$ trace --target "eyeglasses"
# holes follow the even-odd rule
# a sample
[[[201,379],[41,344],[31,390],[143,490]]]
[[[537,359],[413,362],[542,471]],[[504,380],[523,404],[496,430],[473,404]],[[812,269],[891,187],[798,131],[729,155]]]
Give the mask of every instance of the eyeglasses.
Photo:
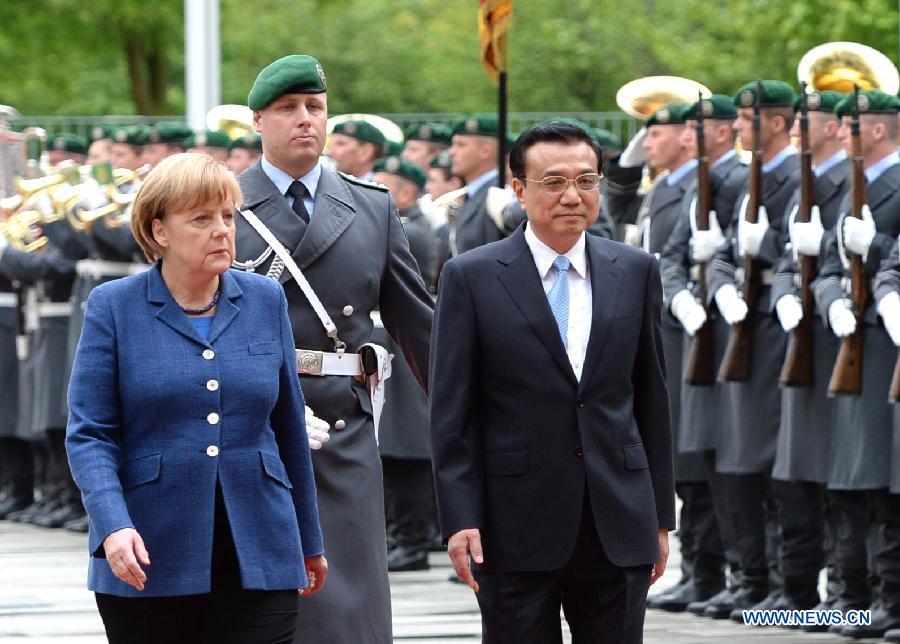
[[[574,179],[570,179],[560,176],[550,176],[546,177],[541,180],[523,179],[523,181],[541,184],[542,190],[549,194],[561,194],[567,189],[569,184],[573,183],[578,191],[587,192],[597,189],[603,178],[603,175],[595,173],[589,173],[578,176]]]

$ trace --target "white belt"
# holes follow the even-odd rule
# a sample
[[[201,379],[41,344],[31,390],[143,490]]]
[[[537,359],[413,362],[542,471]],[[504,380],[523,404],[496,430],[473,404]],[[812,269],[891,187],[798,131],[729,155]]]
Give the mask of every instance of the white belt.
[[[298,349],[296,349],[296,359],[298,373],[305,375],[330,376],[361,376],[363,373],[361,357],[358,353],[337,353]]]
[[[72,309],[72,304],[69,302],[42,302],[37,304],[37,315],[42,318],[49,317],[67,317],[71,315]]]
[[[0,307],[13,307],[17,306],[18,302],[18,298],[16,293],[10,293],[4,292],[0,294]]]
[[[117,262],[104,260],[90,259],[80,260],[76,263],[76,274],[84,276],[88,276],[96,278],[107,277],[123,277],[142,272],[148,269],[150,265],[126,262]]]

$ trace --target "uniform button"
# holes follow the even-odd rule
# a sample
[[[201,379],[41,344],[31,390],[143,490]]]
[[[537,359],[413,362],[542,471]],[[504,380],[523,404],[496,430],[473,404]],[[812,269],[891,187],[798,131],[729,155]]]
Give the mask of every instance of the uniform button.
[[[342,312],[344,316],[348,317],[352,315],[354,311],[354,308],[350,305],[348,305],[343,308]]]
[[[342,419],[338,419],[340,420],[335,421],[334,426],[336,430],[341,430],[345,428],[346,426],[346,422]]]
[[[219,386],[218,380],[212,379],[206,383],[206,387],[209,391],[213,392],[218,390]]]
[[[214,351],[210,349],[205,349],[202,354],[203,358],[207,360],[211,360],[215,357],[215,353]]]
[[[209,424],[214,425],[219,423],[220,417],[218,413],[212,412],[207,416],[207,420]]]
[[[583,449],[582,447],[579,447],[575,448],[574,453],[576,457],[582,457],[583,455]]]
[[[212,457],[216,457],[219,453],[219,449],[216,445],[211,445],[207,448],[206,452],[208,456]]]

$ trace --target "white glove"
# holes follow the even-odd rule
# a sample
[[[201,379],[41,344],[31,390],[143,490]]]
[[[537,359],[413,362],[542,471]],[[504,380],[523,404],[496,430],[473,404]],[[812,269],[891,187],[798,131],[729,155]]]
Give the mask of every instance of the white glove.
[[[330,435],[328,431],[330,427],[329,423],[315,416],[313,411],[307,406],[305,408],[305,417],[306,429],[310,449],[315,450],[321,449],[324,444],[330,439]]]
[[[761,245],[765,234],[769,227],[769,222],[766,209],[760,204],[758,212],[757,223],[749,223],[742,215],[739,219],[738,224],[738,244],[743,254],[754,257],[758,254]]]
[[[824,229],[821,222],[820,208],[816,205],[812,205],[810,219],[809,223],[798,222],[794,222],[790,227],[789,233],[793,249],[799,254],[807,256],[818,256],[819,254],[821,241],[824,234]]]
[[[900,347],[900,294],[894,291],[892,291],[878,301],[877,308],[878,313],[882,318],[886,329],[893,342],[896,346]]]
[[[792,294],[787,294],[778,299],[775,306],[776,313],[783,329],[786,333],[792,331],[799,323],[803,318],[803,311],[801,303],[798,297]]]
[[[745,302],[739,294],[733,284],[725,284],[716,291],[714,298],[719,310],[727,324],[732,325],[742,322],[746,317],[748,313],[748,308]]]
[[[670,307],[671,312],[680,322],[689,336],[694,336],[697,331],[703,326],[707,319],[707,316],[703,306],[692,294],[689,290],[685,289],[678,292],[673,298]]]
[[[643,126],[630,141],[624,151],[620,156],[618,162],[619,166],[625,168],[638,167],[644,165],[647,160],[647,154],[643,148],[643,144],[647,131]]]
[[[725,242],[725,238],[721,230],[716,213],[713,209],[709,213],[709,230],[699,230],[695,229],[695,222],[693,214],[696,201],[692,203],[692,236],[689,241],[691,259],[696,263],[704,263],[709,261],[713,255]]]
[[[850,251],[860,256],[865,260],[868,251],[876,232],[875,222],[872,217],[871,212],[867,204],[864,204],[862,210],[862,218],[851,217],[849,216],[843,218],[843,236],[844,246]]]
[[[500,188],[496,186],[490,186],[486,198],[486,209],[487,213],[499,230],[504,231],[503,220],[503,211],[506,205],[515,200],[515,192],[510,188]]]
[[[856,330],[857,323],[855,316],[852,311],[850,301],[846,299],[838,299],[831,303],[828,310],[829,322],[833,332],[838,337],[844,337],[853,334]]]

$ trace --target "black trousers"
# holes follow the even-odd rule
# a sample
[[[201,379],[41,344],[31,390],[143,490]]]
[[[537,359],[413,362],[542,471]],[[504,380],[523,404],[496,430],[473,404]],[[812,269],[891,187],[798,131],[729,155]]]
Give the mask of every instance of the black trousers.
[[[267,591],[242,589],[236,552],[220,488],[217,482],[210,594],[166,597],[125,597],[96,593],[96,600],[110,644],[292,644],[300,601],[296,589]]]
[[[384,487],[385,511],[390,547],[400,546],[413,551],[427,552],[431,538],[436,531],[437,514],[432,470],[430,459],[402,459],[382,456]]]
[[[703,463],[706,474],[718,531],[721,541],[726,562],[729,566],[731,579],[735,583],[739,582],[738,574],[741,568],[740,552],[737,544],[736,513],[736,507],[730,503],[725,475],[715,471],[716,455],[714,450],[703,451]]]
[[[574,553],[565,567],[559,570],[527,572],[477,571],[474,576],[480,587],[477,598],[481,612],[484,644],[560,644],[562,640],[560,613],[560,605],[571,630],[573,644],[627,644],[641,642],[651,570],[651,566],[619,567],[611,563],[605,554],[596,532],[586,493],[585,508]]]
[[[848,491],[830,490],[827,492],[834,518],[834,549],[835,571],[840,583],[840,589],[836,607],[843,609],[867,609],[872,601],[872,589],[869,577],[870,564],[867,544],[870,508],[869,499],[866,491]]]
[[[737,543],[741,558],[742,576],[742,585],[754,591],[769,593],[779,590],[781,585],[778,526],[770,476],[762,473],[734,474],[722,475],[729,504],[734,509],[737,535]]]
[[[893,617],[900,618],[900,494],[891,494],[885,489],[870,492],[870,500],[878,536],[878,541],[875,553],[875,565],[880,581],[880,599],[885,611]]]
[[[777,509],[781,540],[780,560],[784,579],[784,595],[800,608],[807,609],[819,604],[820,598],[817,590],[819,574],[824,565],[824,484],[809,482],[772,480],[773,494]]]
[[[695,585],[703,591],[714,593],[724,587],[724,555],[709,485],[704,481],[698,482],[683,482],[675,484],[676,492],[682,501],[680,519],[679,537],[681,544],[683,574],[693,578]]]
[[[2,437],[0,441],[0,460],[3,464],[0,468],[0,488],[8,497],[30,502],[33,498],[34,490],[34,464],[30,442],[14,437]]]

